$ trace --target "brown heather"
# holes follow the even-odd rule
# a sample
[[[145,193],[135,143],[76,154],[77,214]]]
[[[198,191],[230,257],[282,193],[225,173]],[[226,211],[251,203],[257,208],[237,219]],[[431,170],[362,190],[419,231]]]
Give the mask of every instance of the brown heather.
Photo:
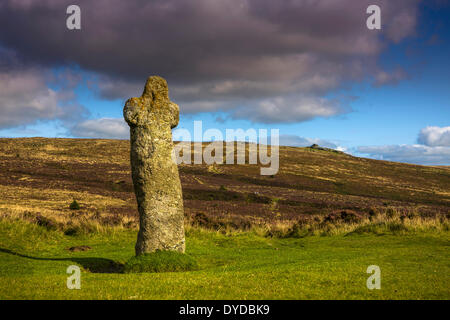
[[[348,233],[379,233],[426,229],[448,230],[448,220],[450,213],[450,168],[413,165],[359,158],[345,154],[312,148],[280,147],[280,172],[274,176],[261,176],[257,165],[181,165],[179,168],[184,200],[185,222],[187,233],[194,228],[204,228],[226,233],[232,233],[250,230],[267,236],[294,237]],[[24,219],[48,229],[60,230],[68,234],[96,232],[110,232],[117,228],[138,228],[138,212],[131,179],[129,141],[119,140],[22,138],[17,139],[0,139],[0,219]],[[75,198],[80,207],[79,211],[68,208]]]

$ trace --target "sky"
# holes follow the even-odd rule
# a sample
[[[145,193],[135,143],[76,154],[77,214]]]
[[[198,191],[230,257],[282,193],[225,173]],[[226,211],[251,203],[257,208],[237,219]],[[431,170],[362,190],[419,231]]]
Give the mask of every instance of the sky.
[[[129,138],[129,128],[123,120],[122,109],[127,98],[141,95],[147,76],[160,75],[168,81],[171,100],[178,104],[181,112],[179,128],[193,131],[194,121],[203,121],[203,129],[216,128],[225,133],[226,129],[279,129],[281,145],[307,146],[313,143],[369,158],[428,165],[450,165],[450,1],[440,0],[358,0],[285,0],[175,0],[171,1],[117,0],[76,1],[54,0],[1,0],[0,5],[0,137],[26,137]],[[67,6],[77,4],[81,10],[81,30],[69,30],[66,26]],[[381,30],[369,30],[366,25],[368,5],[377,4],[381,10]]]

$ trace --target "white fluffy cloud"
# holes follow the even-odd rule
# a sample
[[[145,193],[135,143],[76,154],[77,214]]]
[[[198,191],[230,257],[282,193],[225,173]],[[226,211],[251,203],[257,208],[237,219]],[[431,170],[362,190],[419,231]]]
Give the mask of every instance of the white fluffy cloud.
[[[360,147],[357,148],[357,152],[368,155],[373,158],[383,160],[428,165],[450,165],[450,147],[433,147],[422,145],[392,145],[390,146],[382,146]]]
[[[91,119],[83,121],[75,125],[71,130],[71,134],[76,137],[93,138],[121,139],[129,139],[129,128],[123,119],[117,118],[101,118],[99,119]]]
[[[450,126],[446,127],[429,126],[421,130],[419,134],[418,141],[419,143],[428,146],[439,146],[450,147]]]
[[[283,97],[279,97],[263,100],[256,104],[243,105],[243,106],[232,111],[232,118],[243,119],[241,118],[248,119],[254,122],[265,123],[284,123],[304,121],[310,120],[317,117],[331,117],[342,113],[346,110],[335,101],[324,99],[325,98],[300,96]]]
[[[3,129],[26,125],[34,123],[39,120],[66,120],[70,118],[73,121],[81,117],[85,112],[84,108],[73,101],[74,96],[72,91],[64,88],[57,90],[51,89],[48,85],[49,75],[37,69],[18,69],[11,71],[0,71],[0,128]]]
[[[356,152],[376,159],[427,165],[450,165],[450,127],[443,127],[429,126],[421,130],[419,134],[418,141],[419,144],[407,145],[364,146],[357,147],[355,150]]]

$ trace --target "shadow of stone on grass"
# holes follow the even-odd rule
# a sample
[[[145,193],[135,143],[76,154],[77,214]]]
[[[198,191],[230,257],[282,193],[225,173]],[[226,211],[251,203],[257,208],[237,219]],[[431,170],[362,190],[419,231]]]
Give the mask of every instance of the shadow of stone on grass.
[[[11,250],[3,248],[0,248],[0,252],[9,254],[17,256],[24,258],[35,260],[48,261],[71,261],[80,265],[86,270],[93,273],[123,273],[124,265],[121,263],[110,259],[93,257],[78,257],[56,258],[51,258],[35,257],[15,252]]]

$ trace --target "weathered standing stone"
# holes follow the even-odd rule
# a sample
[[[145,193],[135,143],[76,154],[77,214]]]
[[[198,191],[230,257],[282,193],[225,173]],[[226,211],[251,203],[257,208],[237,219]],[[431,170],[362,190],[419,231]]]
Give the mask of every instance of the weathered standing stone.
[[[172,159],[173,146],[171,129],[178,125],[179,117],[179,107],[169,100],[167,83],[163,78],[156,76],[148,77],[142,97],[127,100],[123,111],[125,120],[130,125],[131,160],[132,176],[140,218],[140,227],[135,248],[137,255],[162,250],[175,250],[181,252],[185,251],[184,218],[182,192],[177,165]]]

